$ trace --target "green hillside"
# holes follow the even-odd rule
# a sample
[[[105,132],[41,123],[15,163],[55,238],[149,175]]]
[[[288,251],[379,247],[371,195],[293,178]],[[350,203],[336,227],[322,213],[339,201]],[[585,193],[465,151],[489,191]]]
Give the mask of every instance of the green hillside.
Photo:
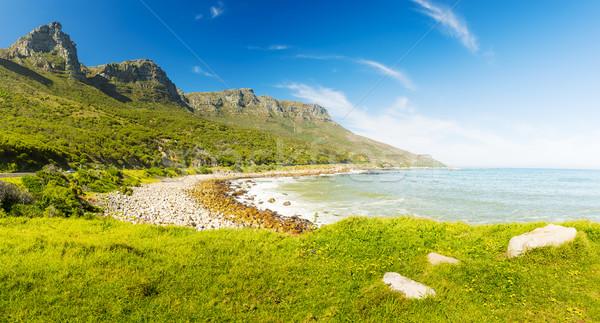
[[[250,164],[268,164],[279,162],[284,164],[340,162],[344,161],[342,154],[330,148],[322,146],[315,147],[299,140],[281,138],[258,131],[223,125],[200,118],[181,105],[160,96],[161,92],[138,84],[127,84],[111,95],[89,84],[66,75],[23,66],[6,59],[0,59],[0,170],[9,171],[38,169],[42,166],[53,161],[63,166],[79,163],[91,163],[132,167],[211,165],[229,166],[239,162]]]
[[[210,92],[190,93],[185,95],[190,105],[196,113],[212,121],[250,128],[264,130],[279,137],[298,138],[316,144],[320,144],[349,152],[352,160],[356,162],[367,161],[374,163],[382,163],[394,166],[420,166],[441,167],[446,166],[427,156],[417,155],[401,149],[357,135],[346,129],[331,119],[326,109],[318,105],[292,101],[281,101],[264,95],[256,97],[252,89],[234,89],[218,92]]]

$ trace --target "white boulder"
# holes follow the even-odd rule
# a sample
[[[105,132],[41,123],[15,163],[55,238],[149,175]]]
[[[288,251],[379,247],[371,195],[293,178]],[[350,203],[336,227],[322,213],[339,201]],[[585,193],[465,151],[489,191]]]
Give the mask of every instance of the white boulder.
[[[427,286],[412,280],[397,273],[393,272],[386,272],[383,278],[383,282],[388,285],[394,291],[398,291],[404,294],[408,298],[418,299],[422,299],[431,296],[435,296],[435,291],[431,288]]]
[[[440,254],[434,253],[429,253],[427,257],[429,261],[432,265],[436,265],[444,263],[455,264],[459,264],[461,261],[457,259],[445,256]]]
[[[557,246],[574,240],[577,233],[576,229],[571,227],[567,228],[559,225],[550,224],[542,228],[538,228],[530,232],[517,236],[511,238],[508,247],[508,258],[517,257],[529,250],[536,248],[547,246]]]

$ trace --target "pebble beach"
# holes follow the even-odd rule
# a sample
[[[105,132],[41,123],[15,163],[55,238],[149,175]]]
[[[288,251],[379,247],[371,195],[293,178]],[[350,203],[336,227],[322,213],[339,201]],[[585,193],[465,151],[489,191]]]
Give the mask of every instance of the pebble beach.
[[[192,175],[170,179],[164,179],[160,182],[147,184],[137,187],[133,187],[133,192],[130,196],[112,192],[99,197],[97,204],[104,209],[104,215],[128,222],[135,223],[142,223],[158,225],[173,225],[191,227],[198,231],[226,228],[238,228],[246,226],[232,221],[222,212],[209,211],[192,194],[193,190],[197,188],[200,182],[213,179],[222,180],[242,179],[266,177],[300,176],[341,173],[350,171],[352,167],[336,166],[337,167],[296,170],[276,171],[261,173],[245,173],[241,174],[223,173],[204,175]]]
[[[200,181],[219,177],[219,175],[192,175],[179,178],[167,179],[160,182],[147,184],[133,188],[133,194],[129,196],[113,192],[101,197],[99,205],[104,208],[106,216],[110,216],[120,220],[135,223],[144,223],[158,225],[174,225],[192,227],[199,231],[202,230],[240,227],[236,223],[226,220],[220,214],[216,214],[204,209],[202,205],[188,194]]]

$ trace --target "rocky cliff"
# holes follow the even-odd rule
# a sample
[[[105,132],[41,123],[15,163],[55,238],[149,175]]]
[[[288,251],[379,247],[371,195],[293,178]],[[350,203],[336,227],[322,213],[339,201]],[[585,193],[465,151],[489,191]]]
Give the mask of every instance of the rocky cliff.
[[[42,69],[54,73],[66,73],[83,82],[93,85],[107,94],[123,102],[132,101],[131,97],[138,99],[150,101],[159,101],[165,99],[172,100],[191,110],[187,104],[182,92],[176,88],[164,71],[153,61],[146,59],[129,60],[121,63],[113,63],[92,67],[85,67],[79,61],[75,43],[71,41],[70,36],[62,31],[62,25],[58,22],[53,22],[47,25],[42,25],[19,39],[13,45],[6,49],[0,49],[0,58],[8,59],[19,64]]]
[[[146,99],[167,99],[175,101],[184,105],[186,100],[182,93],[167,76],[166,72],[150,59],[137,59],[135,60],[130,60],[120,63],[111,63],[99,66],[89,67],[87,69],[91,82],[98,87],[105,88],[109,86],[115,87],[118,92],[125,95],[132,90],[127,88],[128,85],[134,85],[147,92],[154,92],[152,96]]]
[[[252,89],[246,88],[234,89],[216,92],[207,92],[189,93],[185,95],[189,104],[198,114],[206,116],[221,116],[230,114],[239,115],[251,114],[272,117],[279,116],[289,118],[300,118],[304,120],[333,122],[326,109],[316,104],[307,104],[295,101],[281,101],[265,95],[257,97],[254,93]]]
[[[79,79],[83,79],[82,66],[78,59],[77,52],[75,44],[66,33],[62,32],[62,25],[58,22],[53,22],[50,24],[41,26],[31,32],[27,35],[19,38],[17,42],[8,48],[2,51],[3,58],[10,59],[20,64],[28,64],[51,71],[66,72]]]

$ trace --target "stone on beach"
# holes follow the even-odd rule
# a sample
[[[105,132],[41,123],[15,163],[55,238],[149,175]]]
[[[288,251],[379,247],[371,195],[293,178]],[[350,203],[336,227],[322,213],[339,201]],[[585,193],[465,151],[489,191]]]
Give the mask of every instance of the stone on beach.
[[[386,272],[383,278],[383,282],[389,286],[394,291],[398,291],[404,294],[407,298],[418,299],[422,299],[431,296],[435,296],[435,290],[425,285],[418,282],[412,280],[397,273],[393,272]]]
[[[132,196],[123,195],[113,192],[102,197],[99,204],[105,208],[105,214],[121,220],[136,223],[146,223],[158,225],[172,225],[187,226],[199,230],[226,228],[236,228],[240,226],[218,214],[212,214],[186,193],[194,187],[200,180],[212,177],[207,175],[195,175],[174,179],[167,179],[159,183],[145,184],[140,187],[134,187]]]
[[[291,202],[287,201],[283,203],[283,206],[290,206],[291,204]]]
[[[576,229],[571,227],[567,228],[559,225],[550,224],[542,228],[538,228],[530,232],[517,236],[511,238],[509,242],[508,251],[508,258],[517,257],[529,250],[536,248],[548,246],[557,246],[574,240],[577,233]]]
[[[427,257],[430,263],[430,264],[434,265],[443,264],[441,263],[457,264],[461,263],[461,261],[457,259],[445,256],[440,254],[434,253],[429,253]]]

